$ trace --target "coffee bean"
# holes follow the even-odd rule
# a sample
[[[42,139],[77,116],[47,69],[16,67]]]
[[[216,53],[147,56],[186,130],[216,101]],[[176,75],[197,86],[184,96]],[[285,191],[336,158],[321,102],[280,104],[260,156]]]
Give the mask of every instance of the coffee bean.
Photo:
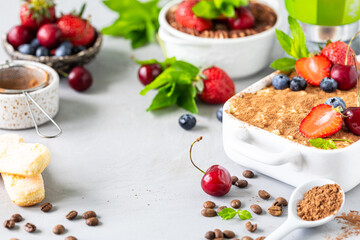
[[[26,223],[24,227],[25,231],[26,231],[30,233],[31,233],[36,231],[36,226],[35,225],[30,223]]]
[[[205,217],[212,217],[217,216],[217,212],[213,209],[212,209],[206,208],[208,209],[203,209],[201,212],[201,214]]]
[[[208,231],[207,233],[206,231],[205,238],[211,240],[215,238],[215,232],[211,231]]]
[[[235,183],[235,187],[236,186],[240,188],[244,188],[248,186],[248,182],[245,180],[239,180]]]
[[[73,236],[69,236],[64,239],[66,240],[76,240],[78,239]]]
[[[73,210],[71,211],[66,215],[66,219],[71,220],[75,219],[76,218],[78,214],[77,211]]]
[[[248,231],[251,232],[255,232],[257,229],[257,224],[253,224],[249,221],[247,222],[246,222],[245,226]]]
[[[280,202],[276,201],[271,205],[273,206],[277,206],[282,207],[283,206]]]
[[[223,232],[219,229],[214,229],[215,237],[216,238],[223,238],[224,236]]]
[[[264,236],[263,236],[256,238],[256,240],[263,240],[267,237]]]
[[[53,229],[53,233],[59,235],[63,234],[65,231],[65,227],[62,225],[56,225]]]
[[[217,213],[218,213],[222,210],[228,207],[226,206],[221,206],[217,209]]]
[[[278,216],[282,215],[282,207],[278,206],[272,206],[268,208],[268,213],[273,216]]]
[[[11,220],[5,220],[3,226],[8,229],[13,229],[15,226],[15,221]]]
[[[246,178],[253,178],[254,177],[254,173],[253,172],[249,170],[245,170],[243,173],[243,176]]]
[[[235,209],[239,209],[241,206],[241,201],[236,199],[234,200],[232,200],[231,203],[231,207]]]
[[[282,197],[279,197],[274,200],[278,202],[283,206],[287,206],[288,204],[287,200],[286,199]]]
[[[87,211],[83,213],[82,217],[83,219],[87,219],[92,217],[96,217],[97,216],[95,212],[93,211]]]
[[[241,240],[252,240],[254,239],[248,236],[244,236],[244,238],[243,236]]]
[[[206,208],[210,208],[211,209],[215,207],[215,203],[211,201],[206,201],[205,203],[204,201],[203,207]]]
[[[250,206],[250,209],[256,214],[260,215],[262,213],[262,209],[259,205],[255,204],[254,204]]]
[[[270,194],[264,190],[260,190],[259,189],[258,194],[262,199],[266,200],[270,198]]]
[[[234,238],[235,237],[235,233],[234,232],[229,230],[225,230],[224,232],[223,230],[223,234],[225,238]]]
[[[238,181],[238,177],[234,176],[231,176],[232,181],[232,185],[236,185],[234,184]]]
[[[19,214],[14,214],[11,216],[11,220],[12,220],[17,223],[22,221],[23,219],[21,215]]]
[[[95,217],[91,217],[87,219],[86,220],[86,224],[89,226],[97,226],[99,222],[97,218]]]
[[[52,208],[53,207],[51,203],[45,203],[40,206],[41,211],[45,212],[49,212]]]

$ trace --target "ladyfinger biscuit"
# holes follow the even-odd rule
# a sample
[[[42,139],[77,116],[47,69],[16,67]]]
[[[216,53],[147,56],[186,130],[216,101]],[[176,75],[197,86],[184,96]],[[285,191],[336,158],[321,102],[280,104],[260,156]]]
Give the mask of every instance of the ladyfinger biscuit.
[[[0,135],[0,145],[5,144],[9,145],[10,144],[15,144],[24,143],[24,141],[22,137],[20,135],[16,134],[4,134]]]
[[[25,177],[11,174],[1,173],[4,183],[5,187],[12,202],[18,205],[23,207],[35,205],[39,203],[43,200],[45,196],[45,192],[43,179],[41,174],[36,175],[29,177]]]

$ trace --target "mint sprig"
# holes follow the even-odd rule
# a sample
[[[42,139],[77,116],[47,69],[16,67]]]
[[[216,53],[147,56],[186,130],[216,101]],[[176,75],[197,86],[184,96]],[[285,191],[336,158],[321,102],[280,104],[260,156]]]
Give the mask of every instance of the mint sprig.
[[[310,139],[309,142],[314,147],[326,150],[333,149],[337,149],[337,147],[334,141],[345,141],[351,143],[353,143],[353,141],[346,139],[329,139],[317,138],[315,139]]]
[[[306,40],[305,35],[301,27],[297,21],[289,15],[288,21],[291,34],[292,38],[281,30],[276,29],[276,35],[280,45],[287,54],[293,58],[281,58],[274,61],[270,66],[271,67],[276,70],[287,71],[291,71],[295,69],[295,63],[297,59],[304,58],[309,56],[309,52],[306,45]]]
[[[189,63],[182,61],[176,60],[176,58],[167,58],[163,63],[156,60],[136,61],[140,65],[157,63],[161,65],[164,70],[154,81],[147,85],[141,90],[140,95],[146,95],[151,90],[157,89],[158,91],[147,111],[151,111],[175,105],[177,105],[192,113],[198,114],[198,109],[195,100],[197,93],[197,82],[199,81],[198,76],[200,69]]]
[[[225,208],[218,213],[218,214],[221,218],[222,216],[222,220],[228,220],[234,218],[237,214],[241,220],[247,220],[252,218],[252,216],[250,212],[246,210],[236,210],[232,208]]]
[[[196,16],[207,19],[216,19],[223,15],[227,17],[235,17],[235,8],[237,8],[241,6],[246,6],[249,4],[249,0],[215,0],[211,1],[199,1],[192,9],[192,10]]]
[[[137,48],[156,41],[156,34],[159,28],[158,18],[160,10],[158,6],[159,0],[152,0],[145,2],[141,2],[137,0],[104,0],[103,3],[110,9],[118,13],[119,16],[115,22],[109,26],[102,29],[102,33],[106,35],[116,36],[123,37],[127,39],[131,40],[131,44],[132,48]]]

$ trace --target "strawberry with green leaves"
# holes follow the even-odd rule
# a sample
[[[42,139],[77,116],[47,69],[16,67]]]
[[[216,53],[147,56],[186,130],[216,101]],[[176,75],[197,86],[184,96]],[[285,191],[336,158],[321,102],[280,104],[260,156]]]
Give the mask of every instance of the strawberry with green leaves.
[[[221,69],[214,66],[201,71],[200,69],[189,63],[171,58],[167,58],[163,63],[156,60],[138,61],[136,62],[142,66],[153,64],[157,64],[161,66],[162,72],[149,84],[139,93],[142,95],[146,95],[150,90],[157,89],[158,92],[147,111],[151,111],[175,105],[179,106],[190,112],[198,114],[198,110],[195,99],[197,95],[203,102],[211,104],[219,104],[224,103],[235,94],[235,88],[234,83],[230,77]]]
[[[47,23],[51,23],[56,21],[56,17],[55,4],[53,0],[26,0],[21,6],[20,11],[20,15],[21,25],[37,30],[39,27]]]
[[[232,18],[236,17],[236,10],[240,8],[240,7],[244,7],[248,6],[249,2],[249,0],[199,0],[195,2],[197,2],[192,8],[193,13],[198,17],[206,19],[213,19]],[[193,1],[195,0],[191,0],[189,1]]]
[[[209,20],[199,17],[195,15],[192,9],[199,1],[200,0],[185,0],[177,6],[177,8],[175,12],[175,18],[176,22],[180,24],[183,27],[194,29],[198,31],[201,31],[208,30],[212,28],[212,22]]]

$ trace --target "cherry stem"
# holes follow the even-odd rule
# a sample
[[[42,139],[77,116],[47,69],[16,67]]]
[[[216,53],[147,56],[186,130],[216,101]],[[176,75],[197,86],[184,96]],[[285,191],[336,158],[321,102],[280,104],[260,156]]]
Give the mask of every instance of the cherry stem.
[[[204,174],[206,173],[201,169],[193,162],[192,157],[192,150],[193,146],[196,142],[200,142],[202,140],[202,136],[201,136],[195,140],[191,145],[190,150],[190,159],[193,166],[195,167]]]
[[[358,69],[356,65],[356,63],[355,66],[356,70],[357,82],[357,107],[360,107],[360,96],[359,92],[360,94],[359,85],[359,74]],[[352,56],[354,60],[355,63],[357,62],[357,59],[355,55],[353,54]]]
[[[67,78],[69,74],[68,74],[65,72],[61,70],[57,70],[58,73],[62,76],[66,78]]]
[[[356,36],[360,34],[360,31],[358,32],[352,37],[350,41],[346,52],[345,65],[347,65],[348,59],[349,50],[353,41],[356,37]],[[354,66],[357,67],[357,64]]]

